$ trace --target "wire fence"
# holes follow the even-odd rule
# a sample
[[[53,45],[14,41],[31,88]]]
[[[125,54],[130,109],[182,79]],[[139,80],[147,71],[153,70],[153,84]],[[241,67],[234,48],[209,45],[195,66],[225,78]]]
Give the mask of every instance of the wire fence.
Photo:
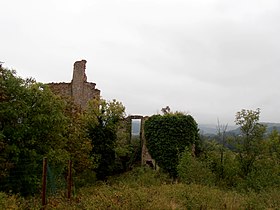
[[[66,195],[69,200],[71,199],[73,182],[72,175],[72,162],[70,159],[68,162],[68,168],[66,178],[65,176],[65,172],[64,167],[59,168],[54,166],[53,171],[49,165],[46,157],[43,159],[42,178],[42,191],[41,189],[42,195],[42,206],[46,206],[47,204],[47,198],[49,195],[53,195],[58,193],[59,192],[65,192],[65,188],[66,190]]]
[[[67,197],[70,200],[73,192],[72,161],[65,162],[65,164],[56,164],[44,158],[42,161],[42,159],[37,161],[29,159],[23,159],[19,160],[16,164],[12,164],[12,160],[8,163],[2,163],[0,167],[0,191],[6,192],[10,194],[16,194],[18,193],[23,196],[34,195],[42,195],[42,205],[45,206],[49,197],[58,195]],[[4,167],[5,165],[10,167]]]
[[[53,195],[57,194],[61,191],[67,188],[67,184],[65,167],[59,166],[61,167],[57,167],[50,164],[47,164],[47,194],[49,195]]]

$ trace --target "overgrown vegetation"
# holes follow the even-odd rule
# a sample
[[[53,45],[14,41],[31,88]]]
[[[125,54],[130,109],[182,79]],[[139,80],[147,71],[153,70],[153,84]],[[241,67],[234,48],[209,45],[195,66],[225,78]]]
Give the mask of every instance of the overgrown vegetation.
[[[0,190],[15,193],[19,193],[25,196],[38,193],[41,185],[42,165],[42,158],[47,156],[52,175],[51,176],[53,180],[59,175],[61,180],[66,174],[67,161],[70,159],[74,162],[74,171],[77,182],[82,185],[86,183],[87,177],[97,177],[97,179],[104,179],[109,175],[126,170],[125,166],[127,162],[131,161],[130,156],[134,155],[132,150],[136,148],[128,141],[126,130],[121,131],[121,123],[125,116],[125,108],[121,103],[115,100],[111,101],[100,100],[92,101],[86,113],[84,112],[69,98],[62,98],[53,94],[46,85],[37,82],[33,79],[23,79],[17,76],[15,71],[1,68],[0,77],[0,162]]]
[[[200,156],[193,156],[187,147],[181,158],[178,167],[179,177],[186,183],[196,183],[222,187],[228,189],[232,189],[240,191],[253,191],[258,192],[280,187],[280,170],[278,150],[280,137],[278,132],[275,130],[267,137],[264,136],[266,128],[258,122],[259,120],[260,111],[258,108],[256,111],[250,110],[242,110],[236,114],[236,124],[240,126],[241,135],[234,137],[227,138],[227,144],[220,144],[216,141],[204,141],[203,151]]]
[[[280,197],[278,189],[272,189],[258,193],[252,191],[246,192],[241,192],[219,188],[214,186],[210,187],[206,185],[196,184],[172,183],[168,176],[159,171],[155,171],[149,168],[137,168],[121,175],[109,178],[107,182],[99,182],[92,186],[80,188],[77,192],[77,196],[70,202],[62,196],[49,197],[48,202],[48,209],[101,209],[167,209],[280,209]],[[0,209],[40,209],[40,198],[36,198],[24,199],[15,195],[10,196],[4,193],[0,193]]]
[[[117,134],[121,124],[121,121],[124,120],[125,114],[125,107],[121,103],[114,100],[110,102],[101,99],[92,101],[85,115],[85,124],[86,132],[88,136],[92,143],[92,148],[91,155],[96,166],[95,172],[98,179],[104,180],[108,176],[113,174],[116,169],[116,151],[118,135]],[[126,136],[123,137],[126,138]]]
[[[199,135],[197,125],[192,116],[183,113],[171,112],[169,107],[163,108],[163,115],[153,115],[145,123],[145,135],[147,142],[147,146],[152,157],[161,168],[157,171],[144,167],[135,167],[140,160],[141,146],[140,141],[131,139],[126,127],[125,114],[125,107],[119,101],[94,100],[90,102],[88,109],[84,112],[68,98],[62,98],[53,94],[46,85],[37,82],[33,79],[23,79],[17,76],[15,72],[0,67],[0,209],[41,209],[39,194],[42,170],[42,158],[47,156],[50,164],[48,170],[53,172],[50,178],[55,179],[56,175],[60,174],[60,185],[65,180],[67,160],[71,159],[74,163],[75,196],[70,203],[61,192],[57,192],[48,198],[48,208],[53,209],[235,209],[280,209],[280,203],[280,134],[275,130],[266,136],[266,127],[259,123],[260,110],[242,110],[236,113],[236,123],[240,129],[242,135],[226,137],[226,125],[218,128],[218,139],[211,140]]]
[[[186,147],[190,147],[193,145],[197,145],[198,141],[198,131],[197,124],[192,116],[181,113],[167,113],[163,115],[155,115],[149,118],[145,123],[145,137],[147,141],[147,146],[152,157],[156,160],[157,164],[167,172],[173,177],[177,177],[177,168],[179,157]]]
[[[11,71],[0,68],[0,149],[1,169],[0,176],[1,190],[12,190],[12,192],[26,194],[34,194],[37,190],[41,180],[39,175],[41,170],[41,163],[43,156],[48,156],[59,164],[64,157],[68,156],[65,146],[66,140],[64,136],[67,130],[66,117],[63,113],[64,107],[64,103],[56,96],[44,85],[36,82],[32,79],[28,79],[24,80],[16,76],[14,71]],[[59,156],[55,154],[59,151]]]

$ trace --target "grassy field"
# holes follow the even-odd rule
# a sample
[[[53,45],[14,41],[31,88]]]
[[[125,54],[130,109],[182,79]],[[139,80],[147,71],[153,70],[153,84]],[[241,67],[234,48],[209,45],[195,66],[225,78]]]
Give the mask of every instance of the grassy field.
[[[224,190],[214,187],[205,186],[192,184],[188,185],[180,183],[174,183],[164,174],[145,168],[137,168],[132,171],[122,175],[112,177],[106,182],[99,182],[92,186],[83,187],[76,191],[72,200],[70,201],[59,195],[48,198],[48,204],[46,209],[101,209],[178,209],[280,209],[280,197],[279,190],[275,189],[258,193],[252,192],[237,192],[233,190]],[[0,209],[40,209],[40,198],[31,198],[25,199],[18,196],[0,193]]]

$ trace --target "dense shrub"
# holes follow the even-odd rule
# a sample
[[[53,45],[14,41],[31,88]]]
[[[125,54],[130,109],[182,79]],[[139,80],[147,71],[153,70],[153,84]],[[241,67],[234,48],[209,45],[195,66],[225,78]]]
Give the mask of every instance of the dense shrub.
[[[177,168],[179,177],[182,182],[190,184],[190,183],[203,184],[210,185],[214,184],[215,179],[214,175],[215,176],[207,165],[206,166],[207,162],[203,162],[198,159],[192,155],[188,148],[185,148],[187,149],[183,152],[179,161],[179,164]]]
[[[197,124],[192,116],[179,113],[171,114],[159,115],[155,115],[149,118],[145,123],[144,130],[145,128],[145,137],[147,141],[147,147],[151,155],[156,161],[159,166],[166,171],[173,177],[177,177],[177,167],[180,154],[184,151],[185,147],[195,145],[198,141],[198,131]]]

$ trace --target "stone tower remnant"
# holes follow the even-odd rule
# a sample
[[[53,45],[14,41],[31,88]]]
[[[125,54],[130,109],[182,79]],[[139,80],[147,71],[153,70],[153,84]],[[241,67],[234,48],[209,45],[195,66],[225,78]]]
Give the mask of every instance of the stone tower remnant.
[[[99,90],[95,88],[96,84],[95,83],[87,82],[87,78],[85,72],[87,60],[82,60],[80,61],[76,61],[74,64],[73,73],[73,77],[71,83],[50,83],[48,84],[50,88],[55,94],[60,95],[64,97],[71,97],[73,100],[75,104],[79,105],[82,109],[83,110],[85,110],[87,105],[88,101],[92,99],[99,99],[100,97],[100,90]]]

